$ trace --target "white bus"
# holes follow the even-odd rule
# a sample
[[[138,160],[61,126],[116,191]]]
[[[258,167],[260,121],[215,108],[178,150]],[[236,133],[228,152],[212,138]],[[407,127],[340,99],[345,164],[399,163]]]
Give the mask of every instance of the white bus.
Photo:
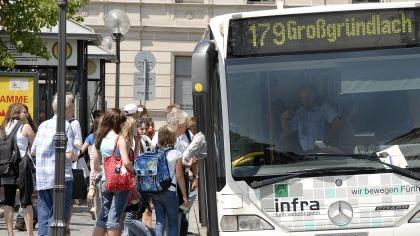
[[[198,43],[193,55],[192,74],[195,112],[199,129],[205,132],[208,143],[208,155],[200,178],[206,178],[208,222],[208,235],[260,235],[375,236],[416,236],[420,235],[420,20],[420,2],[339,5],[293,8],[223,15],[210,20],[208,39]]]

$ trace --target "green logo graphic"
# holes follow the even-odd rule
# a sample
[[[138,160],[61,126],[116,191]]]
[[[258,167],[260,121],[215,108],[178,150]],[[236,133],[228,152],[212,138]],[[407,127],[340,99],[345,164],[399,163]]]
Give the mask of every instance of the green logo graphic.
[[[276,198],[283,197],[288,197],[288,185],[286,184],[277,184],[277,186],[276,184],[274,188],[275,196]]]

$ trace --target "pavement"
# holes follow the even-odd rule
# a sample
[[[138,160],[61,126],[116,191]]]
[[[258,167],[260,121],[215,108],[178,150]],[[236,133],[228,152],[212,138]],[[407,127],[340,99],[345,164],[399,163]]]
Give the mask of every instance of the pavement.
[[[75,207],[72,215],[70,227],[72,236],[78,236],[80,235],[87,236],[92,234],[95,223],[92,219],[90,214],[88,213],[88,209],[86,205],[81,205],[76,207]],[[195,201],[190,211],[189,216],[189,235],[202,236],[206,236],[206,228],[201,226],[199,222],[199,214],[198,201]],[[7,229],[3,218],[0,218],[0,236],[7,236]],[[28,234],[24,231],[14,230],[14,236],[25,236]],[[35,229],[35,235],[37,235],[37,229]]]

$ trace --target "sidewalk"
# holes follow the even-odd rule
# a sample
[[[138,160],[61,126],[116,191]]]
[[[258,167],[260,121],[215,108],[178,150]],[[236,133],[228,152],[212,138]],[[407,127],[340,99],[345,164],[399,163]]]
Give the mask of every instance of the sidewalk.
[[[87,211],[87,207],[84,205],[73,208],[75,209],[72,215],[70,227],[72,236],[80,236],[78,235],[88,236],[92,234],[95,222]],[[201,227],[199,220],[199,213],[198,204],[196,200],[189,214],[189,232],[192,233],[188,235],[206,236],[206,228]],[[5,223],[2,217],[0,220],[0,236],[7,235],[7,231]],[[25,236],[27,235],[25,231],[14,230],[14,236]],[[37,235],[37,231],[35,231],[35,235]]]
[[[205,227],[202,227],[199,221],[199,208],[198,201],[196,200],[193,205],[188,216],[189,220],[189,232],[193,234],[188,234],[191,235],[207,236],[207,231]]]
[[[74,236],[80,236],[78,235],[88,236],[92,234],[95,223],[95,222],[87,211],[87,207],[85,206],[77,206],[79,207],[75,207],[72,215],[70,228],[71,230],[71,235]],[[2,217],[0,220],[0,235],[7,235],[7,230],[4,219]],[[14,230],[14,235],[17,236],[25,236],[27,235],[26,231],[22,231]],[[36,236],[37,234],[37,227],[34,232]],[[14,217],[15,218],[17,213],[15,211]]]

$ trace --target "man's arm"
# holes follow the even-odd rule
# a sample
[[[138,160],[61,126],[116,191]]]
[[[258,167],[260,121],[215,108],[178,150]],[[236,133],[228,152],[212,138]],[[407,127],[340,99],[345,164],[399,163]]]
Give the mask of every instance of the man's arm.
[[[74,146],[78,149],[80,149],[83,143],[82,135],[81,131],[81,127],[79,122],[78,120],[75,120],[69,124],[72,126],[72,129],[74,137]]]
[[[31,147],[31,154],[32,156],[36,156],[36,151],[38,140],[39,131],[37,135],[36,134],[33,142],[33,143]]]
[[[76,159],[74,158],[75,156],[71,150],[70,152],[66,152],[66,159],[71,159],[73,161]]]
[[[295,116],[295,112],[290,110],[286,110],[286,111],[282,113],[281,118],[281,124],[283,131],[286,136],[296,131],[297,127],[297,122]]]
[[[195,191],[198,187],[198,183],[199,169],[199,160],[197,160],[194,156],[190,162],[190,169],[193,174],[193,178],[191,187],[191,191]]]
[[[339,133],[342,127],[343,122],[342,121],[342,120],[338,115],[332,122],[329,127],[326,133],[325,138],[325,142],[328,144],[332,144],[334,143],[334,139]]]
[[[329,125],[327,132],[326,130],[325,138],[325,142],[328,144],[332,144],[334,143],[334,139],[339,133],[343,125],[342,119],[339,115],[330,105],[324,104],[322,108],[323,108],[324,117]]]
[[[70,125],[71,124],[66,121],[66,129],[66,135],[68,140],[67,141],[66,154],[66,158],[72,160],[72,161],[76,161],[77,159],[77,154],[75,149],[74,151],[74,135],[73,130],[70,126]]]

